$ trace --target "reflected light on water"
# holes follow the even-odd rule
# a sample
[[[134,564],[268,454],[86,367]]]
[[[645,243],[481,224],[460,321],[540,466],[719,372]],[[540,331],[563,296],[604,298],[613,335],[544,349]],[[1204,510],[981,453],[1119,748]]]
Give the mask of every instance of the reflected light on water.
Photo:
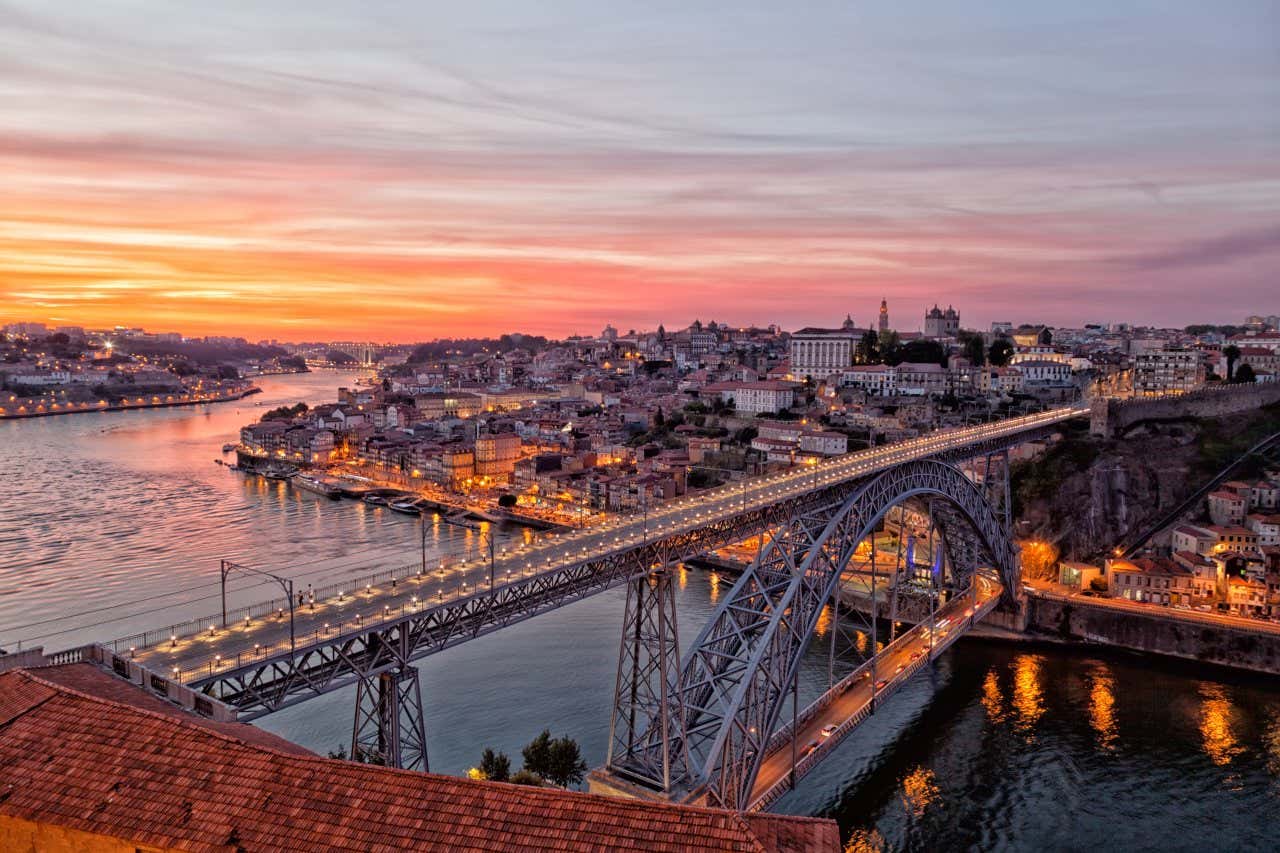
[[[714,571],[709,574],[710,587],[709,585],[710,601],[713,603],[717,602],[720,592],[719,588],[720,582],[720,576]],[[682,587],[684,582],[682,581]]]
[[[1118,727],[1116,719],[1114,681],[1110,669],[1104,664],[1100,664],[1090,675],[1091,686],[1090,690],[1089,709],[1090,722],[1096,733],[1099,747],[1105,751],[1113,751],[1118,737]]]
[[[905,810],[913,819],[921,817],[928,806],[938,798],[939,790],[934,772],[924,767],[918,767],[902,779],[901,799]]]
[[[815,626],[815,633],[818,638],[825,637],[827,632],[831,628],[832,612],[830,605],[823,605]],[[714,594],[714,584],[713,586],[713,596]]]
[[[685,589],[688,583],[688,571],[686,566],[682,563],[679,566],[678,583],[681,590]]]
[[[882,853],[889,848],[884,837],[875,827],[870,828],[857,828],[853,830],[844,847],[844,853]]]
[[[1043,692],[1040,681],[1042,658],[1036,655],[1019,655],[1014,662],[1014,686],[1012,702],[1018,728],[1028,735],[1045,712]]]
[[[1199,724],[1204,750],[1216,765],[1225,766],[1243,751],[1231,730],[1231,719],[1233,708],[1225,687],[1219,684],[1202,684],[1199,689],[1202,702]]]
[[[996,671],[993,667],[986,674],[982,688],[982,697],[981,701],[989,719],[994,723],[1003,722],[1006,716],[1004,705],[1004,699]]]

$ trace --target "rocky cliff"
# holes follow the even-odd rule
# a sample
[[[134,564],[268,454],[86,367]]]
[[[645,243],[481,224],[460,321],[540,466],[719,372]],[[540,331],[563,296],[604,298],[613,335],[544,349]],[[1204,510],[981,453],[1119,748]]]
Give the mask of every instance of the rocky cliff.
[[[1194,419],[1138,425],[1119,438],[1103,438],[1089,435],[1085,426],[1071,426],[1061,439],[1038,458],[1014,466],[1012,477],[1018,536],[1049,541],[1068,559],[1100,559],[1121,541],[1146,528],[1263,436],[1280,429],[1280,405],[1273,405],[1247,412],[1214,419]],[[1240,476],[1257,476],[1262,465],[1255,461],[1244,467]]]

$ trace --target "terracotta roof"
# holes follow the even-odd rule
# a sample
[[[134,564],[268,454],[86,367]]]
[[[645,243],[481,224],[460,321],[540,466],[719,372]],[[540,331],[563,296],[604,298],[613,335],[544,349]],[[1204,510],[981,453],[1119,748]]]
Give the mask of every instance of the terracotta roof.
[[[438,850],[465,851],[515,850],[798,851],[839,849],[838,829],[834,821],[728,812],[454,778],[325,759],[264,745],[233,733],[208,721],[153,705],[159,701],[88,663],[12,672],[0,675],[0,815],[126,840],[132,844],[193,851]]]

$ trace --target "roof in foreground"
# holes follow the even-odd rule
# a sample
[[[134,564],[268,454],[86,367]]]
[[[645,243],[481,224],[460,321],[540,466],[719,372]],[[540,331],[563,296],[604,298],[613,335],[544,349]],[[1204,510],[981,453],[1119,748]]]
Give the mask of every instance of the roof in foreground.
[[[229,728],[159,706],[165,704],[89,663],[14,671],[0,675],[0,825],[8,818],[21,824],[82,832],[164,849],[207,851],[309,851],[338,848],[374,851],[506,849],[712,851],[798,851],[839,849],[838,829],[833,821],[762,814],[753,815],[463,779],[324,759],[245,732],[255,727]]]

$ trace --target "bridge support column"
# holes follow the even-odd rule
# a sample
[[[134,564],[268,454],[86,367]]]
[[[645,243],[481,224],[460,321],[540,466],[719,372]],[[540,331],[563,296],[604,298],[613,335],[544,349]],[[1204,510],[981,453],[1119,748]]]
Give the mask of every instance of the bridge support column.
[[[417,667],[404,666],[361,678],[358,685],[351,755],[353,759],[397,768],[428,771],[425,725]]]
[[[686,771],[688,766],[683,727],[685,715],[679,685],[681,663],[672,572],[668,566],[630,580],[620,647],[606,768],[610,771],[667,793]],[[672,755],[672,744],[678,744],[678,754]]]

